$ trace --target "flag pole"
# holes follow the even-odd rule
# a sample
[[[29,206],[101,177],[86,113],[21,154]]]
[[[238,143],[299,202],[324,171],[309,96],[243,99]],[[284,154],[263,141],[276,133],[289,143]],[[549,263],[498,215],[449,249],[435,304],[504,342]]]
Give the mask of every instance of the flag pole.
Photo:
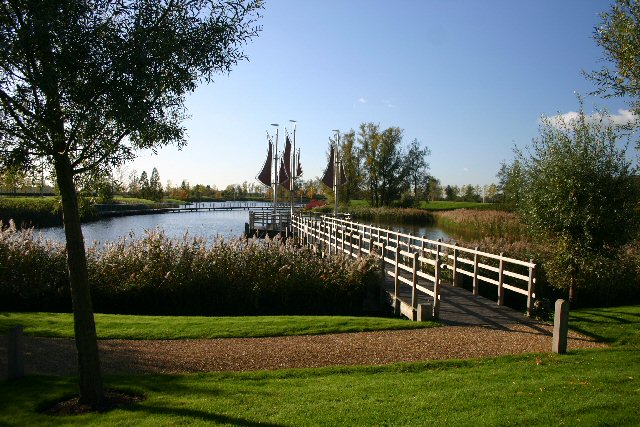
[[[274,215],[277,211],[277,200],[278,178],[278,161],[277,163],[278,157],[278,124],[272,123],[271,125],[276,127],[276,134],[275,151],[274,174],[275,174],[274,185],[274,196],[273,209]]]
[[[340,132],[337,128],[332,131],[336,132],[335,152],[334,161],[334,200],[335,198],[334,214],[337,218],[338,212],[338,181],[340,178],[338,167],[339,167],[339,160],[338,162],[339,154],[339,144]]]
[[[297,166],[296,159],[296,133],[297,127],[296,120],[290,120],[290,122],[294,123],[293,138],[293,154],[291,157],[291,165],[290,172],[291,170],[290,185],[290,212],[292,216],[294,212],[294,195],[296,171],[296,164]]]

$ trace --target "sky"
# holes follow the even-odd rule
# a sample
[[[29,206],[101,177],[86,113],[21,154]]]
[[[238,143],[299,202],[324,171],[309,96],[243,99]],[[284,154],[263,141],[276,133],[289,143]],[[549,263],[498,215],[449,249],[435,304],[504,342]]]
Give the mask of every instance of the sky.
[[[604,66],[603,53],[593,39],[593,31],[600,21],[599,14],[610,9],[610,0],[540,0],[534,1],[494,0],[346,0],[266,0],[260,24],[263,31],[243,49],[249,60],[241,62],[227,75],[217,75],[211,84],[201,83],[185,102],[190,118],[183,123],[187,131],[187,145],[181,150],[171,146],[160,149],[156,155],[146,151],[126,167],[128,173],[158,168],[162,182],[214,185],[220,188],[246,181],[254,183],[266,156],[267,145],[266,132],[275,133],[271,123],[279,123],[281,150],[284,130],[293,131],[291,120],[297,120],[297,139],[305,179],[320,177],[325,167],[327,147],[334,128],[345,132],[369,121],[380,125],[382,129],[393,126],[403,129],[403,142],[408,145],[414,138],[430,149],[430,173],[446,185],[483,185],[493,183],[501,161],[513,158],[513,146],[525,147],[538,133],[540,115],[568,114],[578,109],[577,92],[585,98],[585,111],[606,107],[612,114],[625,114],[626,103],[620,99],[605,99],[589,96],[595,86],[581,74]]]

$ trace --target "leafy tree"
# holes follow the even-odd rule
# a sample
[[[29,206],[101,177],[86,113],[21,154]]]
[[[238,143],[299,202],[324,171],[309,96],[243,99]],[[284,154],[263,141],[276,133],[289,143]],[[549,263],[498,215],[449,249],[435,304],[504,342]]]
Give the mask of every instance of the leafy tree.
[[[430,151],[428,147],[421,147],[421,146],[417,139],[414,139],[410,145],[405,156],[405,166],[408,180],[412,190],[413,196],[417,199],[419,195],[418,190],[419,186],[428,176],[429,165],[426,160],[426,157],[430,155]]]
[[[154,167],[152,171],[151,176],[149,180],[149,194],[151,199],[155,201],[161,201],[163,196],[163,190],[158,170]]]
[[[116,166],[133,157],[137,149],[155,149],[171,143],[184,144],[184,102],[186,94],[194,90],[200,80],[210,81],[215,72],[227,72],[244,57],[240,47],[260,31],[254,25],[261,2],[248,0],[196,0],[152,1],[67,0],[47,1],[12,0],[0,3],[0,164],[18,164],[27,171],[40,159],[46,159],[53,170],[61,197],[80,376],[80,401],[95,407],[100,406],[104,397],[87,271],[86,253],[80,223],[76,179],[105,165]]]
[[[442,197],[443,189],[439,180],[432,176],[429,175],[425,177],[426,184],[425,187],[426,188],[425,193],[428,200],[433,201],[440,200]]]
[[[341,151],[345,174],[347,180],[346,184],[340,186],[339,202],[347,204],[353,198],[358,196],[362,180],[360,153],[356,144],[356,135],[353,129],[342,135]]]
[[[636,170],[626,158],[626,148],[618,148],[619,139],[626,137],[619,126],[615,125],[607,113],[586,117],[581,103],[578,118],[571,119],[543,117],[539,136],[526,153],[519,153],[519,159],[523,173],[523,192],[520,209],[524,222],[533,233],[544,237],[555,249],[554,263],[569,276],[569,300],[573,303],[578,286],[586,286],[587,272],[593,268],[594,260],[612,255],[618,246],[635,238],[638,227],[637,209],[639,197],[637,184],[633,182]]]
[[[449,201],[453,201],[457,199],[457,195],[458,193],[457,188],[450,186],[452,185],[447,185],[444,190],[446,199]]]
[[[487,202],[492,203],[496,202],[498,191],[497,185],[494,183],[492,183],[488,185],[485,185],[483,189],[484,193],[484,201],[482,202]]]
[[[519,205],[523,191],[523,173],[521,161],[516,157],[510,165],[503,161],[496,176],[498,179],[497,191],[501,196],[501,201],[506,207],[514,209]]]
[[[140,186],[140,191],[139,193],[140,197],[145,198],[150,198],[151,194],[151,189],[149,179],[146,171],[143,171],[138,181]]]
[[[363,179],[366,190],[369,196],[371,206],[380,206],[380,192],[379,194],[380,178],[379,165],[376,156],[379,149],[380,139],[379,125],[372,123],[362,123],[359,128],[358,137],[358,142],[360,146],[360,155],[363,167]]]
[[[462,186],[460,191],[462,200],[466,202],[476,202],[478,201],[480,197],[475,186],[471,184],[467,184],[469,185],[464,185]]]
[[[602,22],[594,31],[594,38],[596,42],[603,50],[606,60],[613,64],[614,70],[605,67],[588,75],[600,88],[595,92],[607,96],[625,96],[630,98],[636,115],[640,116],[640,2],[636,0],[616,0],[610,11],[601,14]]]

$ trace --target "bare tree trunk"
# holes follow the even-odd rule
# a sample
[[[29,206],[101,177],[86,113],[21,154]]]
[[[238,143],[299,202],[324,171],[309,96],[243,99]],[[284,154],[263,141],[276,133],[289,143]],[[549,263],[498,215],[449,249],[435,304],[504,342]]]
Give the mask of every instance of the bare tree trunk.
[[[93,312],[88,279],[87,261],[81,226],[78,202],[71,165],[68,157],[64,154],[54,158],[56,178],[62,200],[63,220],[66,239],[67,262],[74,317],[74,323],[75,339],[78,355],[80,382],[80,402],[96,408],[101,404],[104,396],[102,379]]]

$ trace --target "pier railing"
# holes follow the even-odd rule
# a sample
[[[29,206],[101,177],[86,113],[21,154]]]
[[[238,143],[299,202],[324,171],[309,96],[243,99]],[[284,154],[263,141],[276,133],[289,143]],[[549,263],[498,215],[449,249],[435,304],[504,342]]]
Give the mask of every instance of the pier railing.
[[[418,307],[418,290],[433,298],[433,316],[437,319],[441,300],[439,289],[442,281],[448,281],[454,286],[459,286],[464,275],[472,279],[472,292],[477,295],[481,282],[496,286],[497,290],[497,305],[503,305],[505,292],[513,292],[526,297],[528,315],[530,315],[535,297],[536,265],[533,260],[525,261],[507,257],[503,253],[494,254],[481,251],[477,248],[467,248],[438,240],[437,241],[400,232],[330,216],[313,217],[295,213],[291,219],[292,228],[304,244],[317,246],[326,253],[342,253],[357,257],[367,254],[381,257],[385,274],[394,279],[394,300],[398,299],[400,282],[411,286],[412,291],[410,309],[413,313],[411,317],[415,318]]]

